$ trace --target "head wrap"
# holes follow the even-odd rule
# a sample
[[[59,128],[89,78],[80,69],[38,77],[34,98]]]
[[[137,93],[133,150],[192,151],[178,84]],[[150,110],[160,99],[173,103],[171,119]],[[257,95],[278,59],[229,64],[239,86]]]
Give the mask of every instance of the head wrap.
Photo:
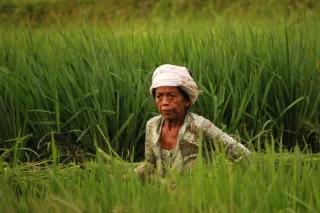
[[[154,89],[158,87],[165,86],[176,86],[181,88],[188,95],[190,99],[192,104],[194,104],[199,94],[199,91],[196,83],[191,76],[187,68],[185,67],[168,64],[165,64],[160,66],[155,69],[152,78],[152,84],[150,88],[150,93],[152,94]]]

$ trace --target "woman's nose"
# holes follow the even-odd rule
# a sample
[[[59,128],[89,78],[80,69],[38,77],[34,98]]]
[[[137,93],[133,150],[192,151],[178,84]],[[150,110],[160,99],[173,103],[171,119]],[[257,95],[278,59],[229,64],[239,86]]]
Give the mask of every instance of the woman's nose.
[[[168,97],[164,96],[162,100],[162,104],[169,104],[169,102],[170,102]]]

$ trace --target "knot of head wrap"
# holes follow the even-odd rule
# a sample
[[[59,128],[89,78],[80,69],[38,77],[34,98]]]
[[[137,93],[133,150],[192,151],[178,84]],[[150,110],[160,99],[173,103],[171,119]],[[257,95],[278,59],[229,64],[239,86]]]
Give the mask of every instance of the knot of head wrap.
[[[158,87],[165,86],[175,86],[179,87],[188,95],[190,99],[192,104],[194,104],[199,94],[199,91],[196,83],[191,76],[187,68],[185,67],[168,64],[165,64],[160,66],[155,69],[152,78],[152,84],[150,88],[150,93],[152,94],[154,89]]]

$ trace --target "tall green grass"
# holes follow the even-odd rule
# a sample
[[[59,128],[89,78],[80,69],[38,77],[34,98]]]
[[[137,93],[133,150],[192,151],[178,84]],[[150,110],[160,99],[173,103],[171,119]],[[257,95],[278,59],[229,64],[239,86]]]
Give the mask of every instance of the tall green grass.
[[[83,144],[94,150],[94,139],[105,151],[110,144],[119,154],[126,158],[134,149],[135,159],[143,156],[144,129],[146,121],[156,113],[152,98],[148,92],[153,69],[160,64],[167,63],[183,65],[193,71],[193,75],[203,93],[192,110],[212,120],[216,125],[228,132],[240,136],[243,143],[250,144],[257,149],[266,145],[264,138],[271,134],[289,148],[298,143],[302,146],[319,150],[320,71],[319,24],[311,21],[308,25],[297,24],[289,24],[272,28],[251,27],[245,24],[238,25],[225,22],[217,22],[213,25],[185,25],[177,27],[164,25],[154,27],[113,31],[100,27],[86,27],[67,30],[50,29],[42,30],[31,30],[27,28],[9,29],[0,29],[0,146],[3,154],[15,150],[20,160],[34,155],[30,149],[37,151],[37,144],[47,135],[55,133],[72,133],[75,137],[73,142]]]
[[[284,152],[277,155],[271,147],[263,154],[252,155],[248,161],[236,164],[231,164],[222,156],[216,154],[214,163],[203,164],[199,162],[192,172],[181,175],[172,174],[163,179],[156,178],[142,183],[133,173],[133,165],[120,163],[113,160],[105,162],[103,156],[98,154],[98,160],[94,162],[87,162],[82,168],[74,165],[44,167],[40,164],[26,164],[13,167],[0,163],[0,204],[2,212],[132,212],[277,212],[281,211],[288,212],[318,212],[320,207],[318,187],[320,183],[318,178],[320,174],[319,161],[308,158],[297,149],[291,154]]]

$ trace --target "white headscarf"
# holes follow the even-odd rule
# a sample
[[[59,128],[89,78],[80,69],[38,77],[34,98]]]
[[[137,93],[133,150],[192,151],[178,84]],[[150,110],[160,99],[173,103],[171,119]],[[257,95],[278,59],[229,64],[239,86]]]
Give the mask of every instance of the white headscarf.
[[[153,74],[152,80],[152,84],[150,88],[150,92],[152,95],[153,89],[154,89],[158,87],[165,86],[176,86],[181,88],[189,97],[193,105],[195,102],[199,94],[199,91],[196,83],[191,76],[187,68],[185,67],[168,64],[164,64],[156,68]]]

